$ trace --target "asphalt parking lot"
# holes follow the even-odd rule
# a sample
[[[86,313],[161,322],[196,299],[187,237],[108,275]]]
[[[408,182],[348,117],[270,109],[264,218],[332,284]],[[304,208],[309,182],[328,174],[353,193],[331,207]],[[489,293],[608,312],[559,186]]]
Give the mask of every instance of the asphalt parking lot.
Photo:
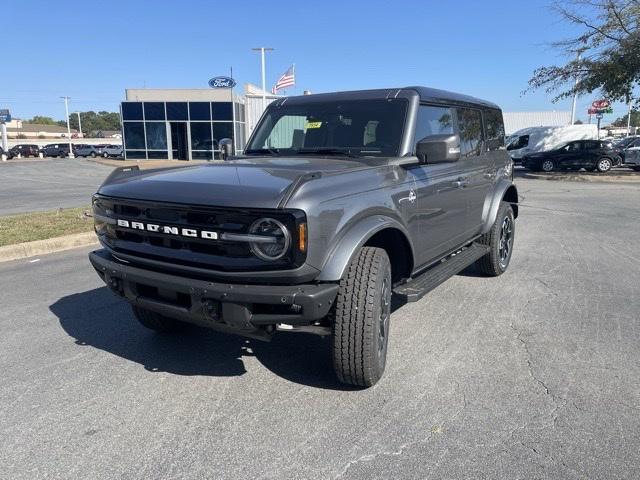
[[[370,390],[345,389],[333,379],[326,340],[300,334],[282,334],[269,344],[193,328],[184,335],[167,338],[138,327],[126,306],[103,286],[88,264],[85,249],[0,265],[0,339],[0,369],[4,375],[0,387],[0,464],[4,478],[295,478],[564,478],[640,478],[640,252],[640,186],[519,179],[518,185],[524,198],[517,226],[515,253],[508,273],[492,280],[468,270],[444,283],[420,302],[404,306],[393,314],[387,371],[382,381]]]
[[[0,162],[0,216],[27,212],[51,210],[58,208],[82,207],[90,204],[92,195],[106,177],[114,168],[84,159],[67,159],[25,160],[13,160],[6,162]]]

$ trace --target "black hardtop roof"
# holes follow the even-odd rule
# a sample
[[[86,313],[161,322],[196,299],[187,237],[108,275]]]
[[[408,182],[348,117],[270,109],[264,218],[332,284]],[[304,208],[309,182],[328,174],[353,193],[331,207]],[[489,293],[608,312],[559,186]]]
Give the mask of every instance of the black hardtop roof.
[[[287,97],[278,100],[273,104],[280,105],[288,103],[296,104],[353,99],[377,99],[392,98],[409,94],[414,92],[418,94],[421,102],[441,104],[454,104],[485,107],[495,109],[500,109],[499,106],[491,102],[466,95],[448,91],[420,86],[411,86],[409,87],[378,89],[334,92],[297,96]]]

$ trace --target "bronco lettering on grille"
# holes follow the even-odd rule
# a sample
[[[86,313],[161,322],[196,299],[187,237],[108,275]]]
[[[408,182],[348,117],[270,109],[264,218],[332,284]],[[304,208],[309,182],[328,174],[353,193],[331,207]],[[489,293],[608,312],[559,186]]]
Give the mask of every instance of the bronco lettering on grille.
[[[218,240],[218,233],[213,231],[198,230],[191,228],[186,228],[175,226],[144,223],[136,221],[130,221],[122,219],[117,219],[117,225],[120,227],[129,228],[135,230],[140,230],[171,235],[205,239],[210,240]]]

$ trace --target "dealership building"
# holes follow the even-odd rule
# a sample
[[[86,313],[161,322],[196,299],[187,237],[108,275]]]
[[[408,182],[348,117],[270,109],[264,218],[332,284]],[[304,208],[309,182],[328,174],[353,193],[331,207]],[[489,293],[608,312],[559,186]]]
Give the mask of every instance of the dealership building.
[[[262,91],[253,85],[247,84],[243,95],[238,95],[229,88],[211,89],[127,89],[125,95],[126,100],[121,103],[124,153],[126,159],[137,160],[146,159],[209,160],[220,156],[219,141],[224,138],[232,138],[235,154],[242,153],[246,140],[255,126],[262,112]],[[265,96],[268,103],[279,97],[269,94]]]

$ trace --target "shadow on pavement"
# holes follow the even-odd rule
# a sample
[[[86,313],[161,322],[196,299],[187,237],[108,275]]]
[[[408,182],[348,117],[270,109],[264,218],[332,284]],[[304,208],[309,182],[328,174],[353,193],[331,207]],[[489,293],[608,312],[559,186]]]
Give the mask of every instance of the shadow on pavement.
[[[158,334],[143,327],[136,321],[127,303],[113,295],[107,287],[92,290],[63,297],[50,306],[50,310],[57,316],[64,331],[76,340],[76,345],[91,346],[140,364],[150,372],[162,371],[178,375],[229,376],[240,376],[247,372],[242,358],[253,356],[270,371],[289,381],[319,388],[342,390],[352,390],[347,386],[340,384],[334,376],[330,354],[330,340],[313,335],[294,333],[277,333],[270,342],[248,339],[194,326],[179,334],[171,335]]]

